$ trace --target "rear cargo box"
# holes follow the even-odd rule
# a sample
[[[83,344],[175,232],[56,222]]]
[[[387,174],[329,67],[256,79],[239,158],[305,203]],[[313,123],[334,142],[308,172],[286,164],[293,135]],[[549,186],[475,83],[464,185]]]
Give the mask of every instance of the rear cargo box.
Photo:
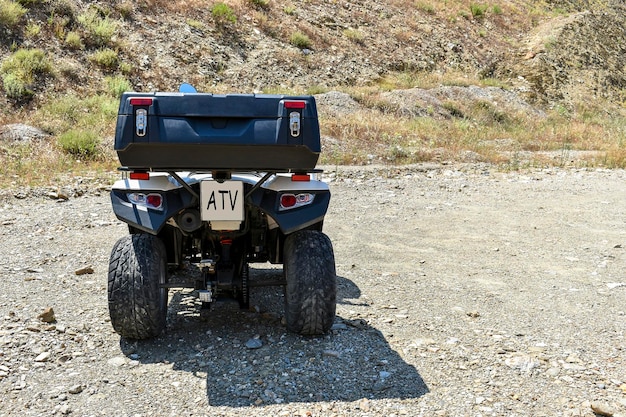
[[[320,153],[320,135],[315,99],[311,96],[290,97],[278,95],[218,95],[199,93],[124,93],[121,99],[116,128],[115,146],[121,165],[134,169],[175,170],[260,170],[264,171],[283,170],[310,170],[315,167]]]

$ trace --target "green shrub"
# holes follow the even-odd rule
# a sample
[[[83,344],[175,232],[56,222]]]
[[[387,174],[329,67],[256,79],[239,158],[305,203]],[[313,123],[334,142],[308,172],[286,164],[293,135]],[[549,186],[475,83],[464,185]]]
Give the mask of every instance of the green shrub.
[[[20,80],[18,75],[11,73],[3,75],[2,79],[3,83],[3,87],[7,97],[14,99],[21,99],[29,97],[33,95],[32,91],[28,89],[24,81]]]
[[[29,38],[33,38],[39,35],[39,34],[41,30],[41,26],[35,23],[30,22],[26,25],[24,34]]]
[[[77,50],[83,49],[84,46],[82,40],[80,36],[77,32],[71,31],[69,32],[68,32],[65,38],[65,43],[69,48]]]
[[[98,135],[92,131],[76,129],[72,129],[62,134],[58,138],[58,144],[65,152],[77,157],[88,158],[92,158],[97,155],[98,151],[99,139]]]
[[[362,43],[364,39],[364,36],[362,31],[355,29],[345,29],[343,32],[344,36],[352,41],[356,43]]]
[[[117,52],[109,48],[105,48],[97,51],[89,55],[89,61],[93,62],[104,69],[111,70],[116,69],[119,63],[118,60],[118,56]]]
[[[4,90],[8,97],[16,99],[26,98],[34,94],[28,87],[34,83],[37,75],[49,73],[52,71],[52,66],[46,54],[41,49],[20,49],[4,60],[0,66],[0,73],[2,76]]]
[[[489,6],[485,5],[472,3],[470,6],[470,10],[473,17],[476,18],[482,18],[485,14]]]
[[[214,4],[211,10],[212,15],[218,25],[223,25],[229,23],[233,24],[237,22],[237,18],[233,10],[226,4],[222,2],[218,2]]]
[[[111,20],[107,17],[101,17],[96,10],[91,10],[91,11],[78,17],[79,22],[87,32],[91,44],[102,47],[108,45],[110,42],[117,29],[117,23]]]
[[[128,91],[132,91],[132,86],[130,82],[124,77],[119,75],[112,77],[105,77],[105,82],[107,87],[107,91],[112,95],[117,98],[121,97],[122,93]]]
[[[308,36],[307,35],[300,32],[295,32],[291,35],[290,39],[290,43],[294,46],[295,46],[301,49],[310,48],[311,46],[311,42]]]
[[[12,28],[18,25],[23,17],[27,11],[24,7],[17,3],[9,0],[0,0],[0,26],[4,26]]]

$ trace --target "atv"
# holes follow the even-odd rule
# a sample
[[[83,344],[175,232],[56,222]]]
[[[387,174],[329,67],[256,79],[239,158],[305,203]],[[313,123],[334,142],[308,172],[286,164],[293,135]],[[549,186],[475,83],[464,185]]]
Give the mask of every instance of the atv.
[[[197,92],[192,86],[184,83],[179,92],[136,93],[128,91],[121,96],[114,144],[121,166],[122,178],[113,185],[110,193],[114,213],[118,219],[128,224],[129,234],[116,241],[111,253],[108,276],[108,305],[113,328],[122,338],[143,339],[159,336],[166,327],[169,288],[193,288],[203,307],[210,307],[217,299],[235,299],[243,310],[250,306],[250,288],[265,284],[251,280],[249,263],[283,264],[282,278],[266,284],[284,286],[285,320],[288,331],[306,335],[318,335],[328,332],[334,321],[336,306],[336,278],[333,248],[330,239],[321,231],[330,200],[330,191],[327,184],[318,179],[321,172],[316,166],[321,148],[316,103],[313,96],[292,96],[261,94],[235,94],[221,95]],[[188,280],[171,279],[171,271],[195,271]]]

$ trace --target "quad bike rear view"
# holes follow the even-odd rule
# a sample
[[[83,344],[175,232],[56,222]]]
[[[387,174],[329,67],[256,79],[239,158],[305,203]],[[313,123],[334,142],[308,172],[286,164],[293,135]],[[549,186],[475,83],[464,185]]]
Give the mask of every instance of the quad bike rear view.
[[[312,96],[248,95],[217,95],[201,93],[186,85],[177,93],[124,93],[121,99],[114,142],[124,177],[115,183],[111,192],[112,207],[117,218],[128,224],[129,234],[118,240],[111,253],[108,277],[108,303],[112,326],[123,338],[140,339],[158,336],[166,327],[169,288],[193,287],[204,305],[210,305],[219,298],[234,298],[244,310],[249,307],[250,291],[255,285],[250,278],[249,263],[283,264],[283,279],[269,284],[285,286],[285,317],[288,330],[305,335],[324,334],[333,325],[336,305],[336,275],[332,243],[321,230],[331,196],[327,184],[317,179],[320,171],[315,169],[320,151],[320,134],[315,100]],[[170,281],[169,271],[190,264],[199,269],[190,282]]]

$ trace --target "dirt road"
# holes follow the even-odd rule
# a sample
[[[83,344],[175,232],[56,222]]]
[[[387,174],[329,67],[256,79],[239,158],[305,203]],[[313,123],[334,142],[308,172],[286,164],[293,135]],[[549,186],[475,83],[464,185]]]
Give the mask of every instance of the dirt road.
[[[483,165],[463,166],[414,166],[406,168],[325,168],[334,198],[324,227],[335,245],[340,300],[332,333],[322,338],[303,338],[286,333],[282,323],[282,292],[279,288],[254,291],[251,311],[240,312],[234,304],[221,304],[209,313],[201,312],[188,291],[172,291],[166,334],[155,340],[137,343],[123,341],[111,330],[105,301],[109,250],[126,229],[112,215],[107,195],[93,184],[63,187],[67,200],[52,199],[46,192],[2,191],[0,207],[0,416],[76,415],[81,416],[404,416],[626,416],[626,171],[553,169],[503,174]],[[265,265],[253,265],[252,278],[281,273]],[[48,306],[54,309],[56,323],[44,323],[37,317]],[[245,346],[252,337],[263,342],[257,350]]]

